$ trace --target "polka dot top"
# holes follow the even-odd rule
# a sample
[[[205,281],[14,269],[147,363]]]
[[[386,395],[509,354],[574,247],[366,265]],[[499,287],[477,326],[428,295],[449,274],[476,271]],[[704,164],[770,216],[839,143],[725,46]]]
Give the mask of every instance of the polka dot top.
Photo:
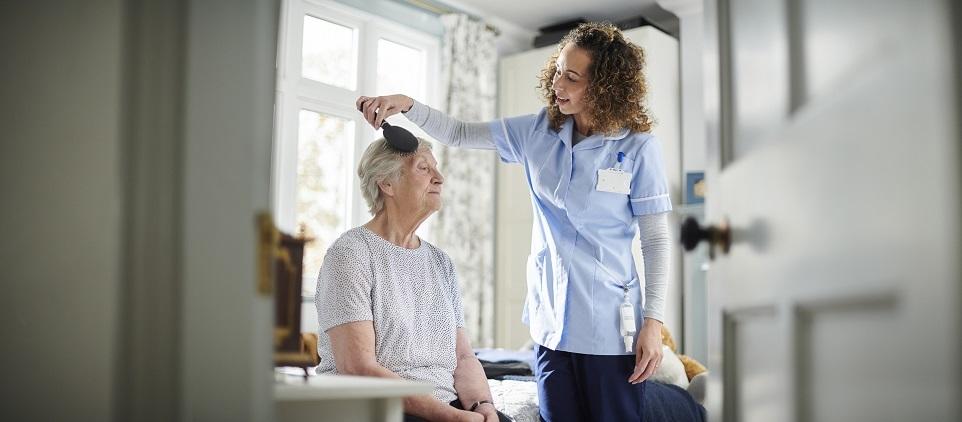
[[[320,330],[324,332],[337,325],[355,321],[372,321],[375,334],[375,358],[380,365],[406,379],[435,383],[434,397],[445,403],[456,400],[453,375],[456,365],[456,329],[465,325],[460,293],[453,264],[447,254],[422,239],[419,248],[407,249],[389,242],[363,226],[348,230],[329,247],[319,274],[315,302]],[[318,352],[321,360],[317,373],[336,374],[329,335],[318,335]]]

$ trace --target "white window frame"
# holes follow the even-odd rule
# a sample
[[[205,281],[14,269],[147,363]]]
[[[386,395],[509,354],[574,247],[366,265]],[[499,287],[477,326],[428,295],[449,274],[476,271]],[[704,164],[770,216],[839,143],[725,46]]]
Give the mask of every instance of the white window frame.
[[[358,96],[374,94],[376,89],[378,40],[382,38],[424,51],[426,63],[425,98],[418,100],[435,107],[439,100],[440,50],[441,41],[437,37],[414,30],[372,14],[330,0],[283,0],[282,6],[277,65],[277,80],[275,106],[276,116],[273,169],[273,200],[276,225],[286,233],[296,233],[297,174],[299,113],[303,109],[355,121],[354,149],[349,153],[346,179],[351,181],[346,190],[346,198],[343,216],[347,228],[361,225],[370,218],[365,201],[360,193],[359,180],[356,175],[356,164],[365,149],[376,137],[377,133],[353,107]],[[356,89],[352,90],[322,83],[301,76],[303,18],[305,14],[356,29],[357,61],[358,71]],[[392,123],[412,129],[417,136],[427,136],[400,115],[389,119]],[[315,283],[317,274],[303,274],[304,283]]]

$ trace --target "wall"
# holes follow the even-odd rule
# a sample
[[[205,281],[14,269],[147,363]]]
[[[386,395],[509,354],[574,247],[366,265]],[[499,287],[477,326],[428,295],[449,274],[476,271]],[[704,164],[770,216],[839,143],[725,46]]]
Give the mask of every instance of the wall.
[[[683,155],[682,168],[684,172],[697,171],[704,171],[706,150],[705,137],[704,110],[702,96],[702,80],[703,76],[702,61],[702,16],[700,12],[694,12],[679,18],[680,34],[679,40],[681,83],[681,114]]]
[[[115,349],[117,342],[122,230],[121,139],[120,133],[122,1],[104,0],[94,2],[57,1],[0,3],[0,36],[3,61],[0,94],[0,194],[3,204],[0,208],[0,261],[4,291],[0,295],[2,350],[0,355],[1,393],[0,420],[111,420]]]

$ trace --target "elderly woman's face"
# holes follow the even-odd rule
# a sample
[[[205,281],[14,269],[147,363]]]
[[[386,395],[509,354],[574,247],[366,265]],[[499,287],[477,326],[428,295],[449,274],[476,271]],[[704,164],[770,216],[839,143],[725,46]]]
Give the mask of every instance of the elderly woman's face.
[[[588,72],[590,68],[591,58],[588,52],[572,43],[568,43],[561,51],[557,59],[555,73],[552,85],[556,98],[557,104],[562,114],[573,115],[581,112],[585,109],[584,99],[589,83],[589,77]]]
[[[429,149],[422,149],[412,156],[406,157],[403,167],[401,177],[398,183],[396,199],[402,210],[413,212],[425,211],[432,212],[439,210],[442,204],[441,196],[443,177],[437,168],[437,162]]]

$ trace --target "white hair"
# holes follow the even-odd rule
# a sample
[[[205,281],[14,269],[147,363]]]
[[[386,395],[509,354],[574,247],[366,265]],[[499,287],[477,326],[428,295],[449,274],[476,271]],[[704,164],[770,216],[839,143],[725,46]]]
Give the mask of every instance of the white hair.
[[[402,165],[407,154],[400,153],[389,146],[384,138],[380,138],[369,145],[363,154],[357,168],[357,173],[361,183],[362,194],[372,215],[379,213],[384,207],[384,201],[382,193],[378,184],[384,181],[396,181],[401,177]],[[418,137],[418,146],[417,151],[433,149],[431,143]]]

